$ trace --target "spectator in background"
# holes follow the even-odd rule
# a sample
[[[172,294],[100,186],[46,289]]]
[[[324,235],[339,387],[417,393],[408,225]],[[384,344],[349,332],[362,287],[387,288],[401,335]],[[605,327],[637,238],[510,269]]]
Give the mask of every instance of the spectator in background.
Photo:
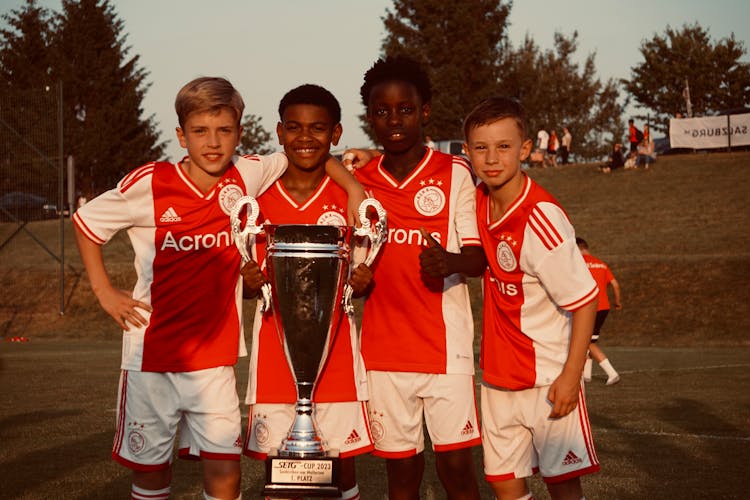
[[[569,127],[563,127],[563,134],[560,148],[559,153],[561,157],[563,166],[569,164],[569,156],[571,148],[572,136],[568,128]]]
[[[636,127],[632,118],[628,120],[629,130],[629,134],[630,152],[637,152],[638,145],[642,141],[643,137],[643,133]]]
[[[432,150],[436,150],[438,149],[436,144],[429,135],[425,135],[425,146]]]
[[[557,162],[556,158],[559,147],[559,141],[555,130],[552,130],[550,133],[548,149],[548,159],[550,166],[557,166]]]
[[[608,162],[601,167],[602,173],[610,173],[610,171],[624,166],[624,160],[622,150],[622,144],[618,143],[614,143],[612,152],[609,157]]]
[[[545,128],[544,124],[540,129],[537,134],[537,150],[541,153],[542,157],[541,166],[546,168],[547,160],[547,152],[549,145],[549,135]]]
[[[627,158],[624,163],[624,169],[626,170],[635,169],[637,166],[637,153],[635,152],[629,152]]]
[[[650,164],[654,163],[656,158],[655,145],[650,135],[649,125],[645,125],[644,130],[642,135],[643,137],[637,148],[637,166],[639,167],[643,166],[645,169],[649,169]]]

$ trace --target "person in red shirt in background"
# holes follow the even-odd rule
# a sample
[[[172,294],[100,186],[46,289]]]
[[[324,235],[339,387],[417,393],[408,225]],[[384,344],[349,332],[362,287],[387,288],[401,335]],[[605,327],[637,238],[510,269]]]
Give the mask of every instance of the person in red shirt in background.
[[[584,367],[584,380],[587,382],[591,381],[592,362],[591,358],[597,361],[608,377],[605,385],[614,385],[620,381],[620,376],[613,367],[605,354],[597,345],[601,329],[610,310],[610,304],[607,293],[607,286],[611,284],[614,294],[614,307],[618,310],[622,310],[621,297],[621,290],[619,284],[612,273],[608,265],[590,253],[587,242],[578,236],[576,242],[599,288],[599,295],[596,319],[589,349],[589,356]]]
[[[629,129],[629,134],[630,152],[637,152],[638,146],[643,138],[643,133],[636,127],[632,118],[628,120]]]

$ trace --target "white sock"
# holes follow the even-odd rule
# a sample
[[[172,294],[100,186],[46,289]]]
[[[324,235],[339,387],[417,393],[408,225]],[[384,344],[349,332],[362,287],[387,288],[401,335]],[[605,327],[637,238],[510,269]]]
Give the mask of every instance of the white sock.
[[[139,487],[132,483],[131,490],[131,500],[166,500],[170,497],[171,488],[169,486],[163,489],[157,490],[149,490]]]
[[[361,497],[358,485],[356,485],[351,488],[347,490],[342,493],[341,500],[360,500]]]
[[[591,380],[592,372],[592,360],[591,358],[587,358],[585,363],[584,366],[583,375],[584,381],[588,381],[587,382]]]
[[[605,371],[609,378],[616,377],[618,374],[616,370],[613,367],[610,362],[606,357],[604,360],[599,363],[600,367]]]
[[[207,500],[221,500],[219,499],[211,496],[206,493],[204,489],[203,493],[204,499]],[[242,498],[242,496],[241,491],[239,495],[235,500],[241,500]]]

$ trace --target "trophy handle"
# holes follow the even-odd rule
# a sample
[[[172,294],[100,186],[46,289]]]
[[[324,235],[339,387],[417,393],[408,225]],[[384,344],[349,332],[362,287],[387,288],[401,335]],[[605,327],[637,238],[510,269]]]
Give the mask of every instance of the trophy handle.
[[[358,211],[361,226],[355,229],[354,234],[357,236],[367,237],[370,241],[369,250],[363,263],[369,267],[374,261],[387,237],[387,217],[386,212],[378,200],[371,198],[366,198],[360,205]],[[346,313],[351,316],[355,312],[352,302],[353,288],[347,283],[345,287],[343,301],[343,306]],[[367,216],[367,212],[369,208],[373,208],[377,212],[378,219],[374,226]]]
[[[250,196],[244,196],[238,199],[231,211],[230,216],[231,228],[234,242],[242,258],[243,265],[252,259],[250,247],[254,243],[255,235],[259,234],[262,230],[261,226],[257,226],[257,220],[260,213],[259,205],[254,197]],[[261,297],[262,299],[261,312],[265,312],[270,307],[271,301],[271,286],[267,282],[261,289]],[[246,207],[247,214],[247,221],[244,228],[242,227],[241,212]]]

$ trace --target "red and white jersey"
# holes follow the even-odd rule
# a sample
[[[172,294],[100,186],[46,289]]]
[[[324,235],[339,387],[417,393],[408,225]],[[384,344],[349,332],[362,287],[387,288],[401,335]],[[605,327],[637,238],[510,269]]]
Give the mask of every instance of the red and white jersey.
[[[482,243],[489,264],[483,282],[484,294],[482,347],[480,361],[485,381],[494,386],[515,390],[550,385],[559,375],[568,354],[571,331],[571,313],[597,297],[598,289],[576,244],[574,230],[566,214],[553,197],[527,176],[522,192],[499,220],[491,221],[490,200],[485,184],[480,184],[477,190],[477,214]]]
[[[382,167],[383,156],[374,159],[363,168],[356,171],[356,176],[368,192],[381,203],[387,212],[388,224],[388,237],[374,264],[374,287],[365,302],[362,329],[362,350],[367,370],[431,373],[454,373],[473,374],[474,367],[473,344],[474,327],[465,277],[455,273],[438,282],[437,286],[428,288],[421,279],[419,256],[427,244],[419,232],[423,226],[448,252],[459,253],[462,246],[480,246],[475,216],[475,189],[470,168],[464,159],[425,148],[425,156],[408,177],[399,182]]]
[[[251,350],[249,382],[246,399],[247,404],[266,403],[293,403],[297,400],[293,374],[289,368],[271,310],[262,315],[260,311],[261,302],[258,301],[253,328],[253,338]],[[329,350],[329,355],[319,379],[315,386],[314,402],[363,401],[367,399],[367,378],[360,350],[357,332],[353,318],[344,313]],[[346,225],[347,193],[326,176],[312,195],[301,205],[285,189],[281,181],[277,182],[258,199],[260,210],[259,220],[267,224],[299,224]],[[266,240],[264,234],[256,236],[254,255],[265,271]]]
[[[151,314],[141,311],[148,319],[147,327],[132,327],[123,333],[122,369],[161,372],[182,372],[235,364],[238,354],[245,355],[241,308],[240,256],[233,243],[229,214],[236,201],[245,194],[256,195],[268,188],[285,170],[287,163],[285,154],[275,154],[267,157],[238,157],[212,189],[203,194],[186,174],[181,166],[165,162],[149,163],[130,172],[112,189],[84,205],[73,216],[74,224],[93,242],[104,245],[119,230],[127,230],[135,253],[136,283],[132,297],[149,305],[154,309]]]
[[[610,282],[614,280],[614,276],[606,263],[591,254],[584,254],[583,257],[599,289],[597,310],[610,310],[610,304],[607,292],[607,287]]]

